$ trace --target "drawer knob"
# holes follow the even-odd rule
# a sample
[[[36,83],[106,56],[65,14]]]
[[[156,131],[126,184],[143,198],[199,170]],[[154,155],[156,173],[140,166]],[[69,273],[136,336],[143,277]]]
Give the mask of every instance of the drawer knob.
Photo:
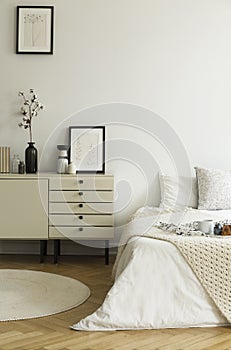
[[[83,192],[79,192],[79,195],[82,196],[83,194]]]
[[[83,208],[83,204],[82,203],[78,205],[80,206],[78,207]]]
[[[83,231],[83,228],[81,227],[77,230],[82,231]]]
[[[79,180],[79,184],[83,184],[83,180]]]
[[[83,218],[82,214],[80,217],[79,215],[79,219],[83,219]]]

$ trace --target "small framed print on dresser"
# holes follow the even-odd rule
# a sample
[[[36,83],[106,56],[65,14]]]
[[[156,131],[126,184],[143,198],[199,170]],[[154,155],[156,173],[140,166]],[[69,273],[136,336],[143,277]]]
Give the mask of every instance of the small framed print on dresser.
[[[105,174],[105,126],[70,126],[69,129],[69,162],[74,164],[77,173],[86,173]]]

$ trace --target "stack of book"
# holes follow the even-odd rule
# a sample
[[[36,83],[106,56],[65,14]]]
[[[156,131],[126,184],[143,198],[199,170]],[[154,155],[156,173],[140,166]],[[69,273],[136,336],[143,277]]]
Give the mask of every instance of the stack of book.
[[[6,146],[0,146],[0,173],[10,173],[10,147]]]

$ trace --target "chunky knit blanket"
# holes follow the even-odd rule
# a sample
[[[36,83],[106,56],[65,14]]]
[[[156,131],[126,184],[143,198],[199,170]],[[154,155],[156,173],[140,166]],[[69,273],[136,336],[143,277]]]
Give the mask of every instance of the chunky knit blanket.
[[[203,287],[221,312],[227,319],[228,322],[231,323],[231,238],[199,236],[180,236],[174,233],[164,231],[160,229],[160,225],[153,225],[155,226],[139,236],[141,237],[147,237],[167,241],[175,245],[178,249],[194,272]],[[140,235],[135,234],[128,238],[127,243],[132,237],[135,238]],[[123,247],[121,247],[120,250],[119,255],[122,253]]]

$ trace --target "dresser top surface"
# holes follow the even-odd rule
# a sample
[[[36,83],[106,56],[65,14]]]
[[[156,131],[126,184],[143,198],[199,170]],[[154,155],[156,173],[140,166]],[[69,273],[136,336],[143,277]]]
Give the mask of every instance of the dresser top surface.
[[[111,174],[102,174],[88,173],[68,174],[60,174],[53,172],[38,172],[40,173],[32,174],[27,174],[7,173],[0,173],[0,179],[23,179],[21,178],[30,179],[39,179],[46,178],[44,179],[55,178],[71,178],[90,177],[113,177],[113,175]]]

